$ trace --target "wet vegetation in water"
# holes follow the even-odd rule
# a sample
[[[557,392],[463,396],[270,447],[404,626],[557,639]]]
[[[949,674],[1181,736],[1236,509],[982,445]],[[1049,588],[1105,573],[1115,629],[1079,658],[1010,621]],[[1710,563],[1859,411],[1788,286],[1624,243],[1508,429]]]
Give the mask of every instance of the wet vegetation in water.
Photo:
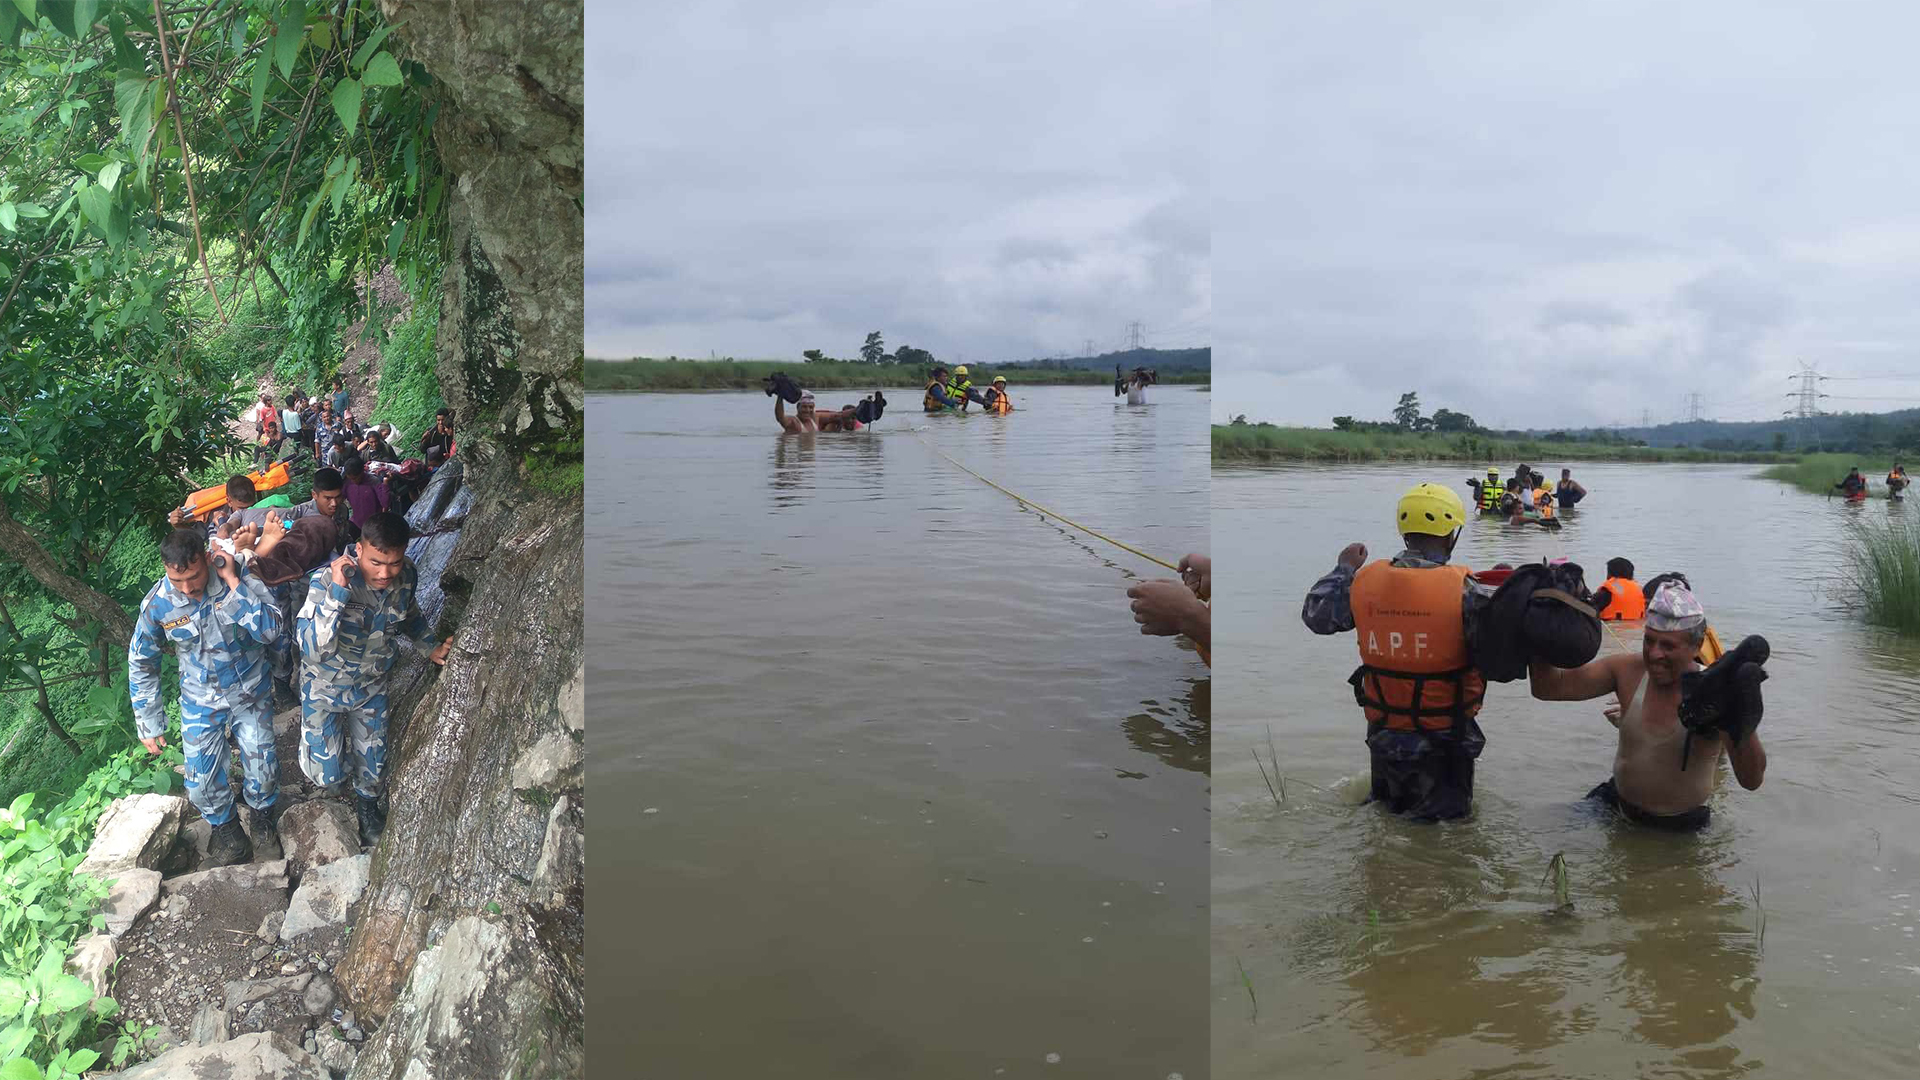
[[[1868,623],[1911,635],[1920,634],[1920,523],[1901,515],[1879,519],[1864,519],[1855,523],[1847,544],[1835,588],[1839,601],[1857,610]]]
[[[1843,453],[1815,453],[1803,456],[1796,461],[1775,465],[1761,473],[1765,478],[1786,482],[1808,493],[1820,495],[1838,495],[1835,485],[1857,466],[1868,482],[1870,497],[1885,497],[1884,479],[1895,461],[1883,454],[1862,456]]]

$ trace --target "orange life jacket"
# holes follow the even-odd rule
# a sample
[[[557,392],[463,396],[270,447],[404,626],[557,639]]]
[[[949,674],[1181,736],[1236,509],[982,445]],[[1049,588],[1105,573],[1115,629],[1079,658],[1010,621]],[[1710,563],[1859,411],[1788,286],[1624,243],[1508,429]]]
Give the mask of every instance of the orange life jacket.
[[[1010,412],[1012,408],[1009,397],[1003,389],[993,393],[989,403],[986,407],[990,413],[1003,414]]]
[[[1484,697],[1485,681],[1472,667],[1461,610],[1467,567],[1451,565],[1424,569],[1397,567],[1386,561],[1376,561],[1356,572],[1349,594],[1362,663],[1349,679],[1370,726],[1381,725],[1394,730],[1435,732],[1447,730],[1478,713]]]
[[[1610,600],[1598,616],[1603,620],[1638,620],[1644,617],[1646,602],[1642,589],[1629,578],[1608,578],[1603,585],[1610,593]]]

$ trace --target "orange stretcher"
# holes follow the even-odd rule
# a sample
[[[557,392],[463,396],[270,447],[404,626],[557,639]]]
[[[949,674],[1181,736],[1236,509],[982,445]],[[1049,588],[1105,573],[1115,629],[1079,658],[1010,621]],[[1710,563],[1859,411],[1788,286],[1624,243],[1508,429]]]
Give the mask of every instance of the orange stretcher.
[[[188,519],[205,521],[210,514],[225,507],[228,501],[225,483],[191,493],[180,509]],[[283,461],[274,464],[266,470],[249,473],[248,478],[253,481],[256,492],[263,493],[285,485],[291,480],[288,463]]]

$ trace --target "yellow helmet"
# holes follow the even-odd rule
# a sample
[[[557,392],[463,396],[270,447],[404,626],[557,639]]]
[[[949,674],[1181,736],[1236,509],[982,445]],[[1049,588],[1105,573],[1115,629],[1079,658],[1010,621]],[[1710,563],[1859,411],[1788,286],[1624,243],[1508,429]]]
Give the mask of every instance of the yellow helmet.
[[[1445,537],[1464,526],[1465,514],[1462,502],[1450,489],[1433,483],[1421,483],[1409,490],[1399,501],[1396,514],[1398,531],[1402,534],[1427,534]]]
[[[953,373],[957,376],[966,376],[968,373],[967,365],[961,364],[955,367]]]
[[[994,383],[1004,383],[1008,380],[1003,376],[997,376],[991,381]]]

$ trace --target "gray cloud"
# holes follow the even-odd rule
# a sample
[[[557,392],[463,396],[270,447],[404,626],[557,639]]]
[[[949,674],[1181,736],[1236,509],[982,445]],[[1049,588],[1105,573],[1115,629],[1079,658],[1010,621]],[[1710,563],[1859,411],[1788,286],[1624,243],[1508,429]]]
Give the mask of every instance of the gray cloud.
[[[1142,320],[1159,345],[1202,341],[1211,304],[1207,180],[1209,6],[1202,0],[1069,3],[783,4],[765,0],[683,6],[679,11],[594,0],[588,8],[587,354],[793,357],[807,347],[850,356],[869,330],[946,355],[1013,359],[1117,342],[1128,321]]]
[[[1403,390],[1503,427],[1674,419],[1688,392],[1700,392],[1707,415],[1753,420],[1785,409],[1786,375],[1805,359],[1835,373],[1919,371],[1920,316],[1909,299],[1920,284],[1920,147],[1903,133],[1920,107],[1920,83],[1905,55],[1920,13],[1897,5],[1843,3],[1796,11],[1720,0],[1701,4],[1223,5],[1215,8],[1213,250],[1222,289],[1213,411],[1322,426],[1335,414],[1385,417]]]

